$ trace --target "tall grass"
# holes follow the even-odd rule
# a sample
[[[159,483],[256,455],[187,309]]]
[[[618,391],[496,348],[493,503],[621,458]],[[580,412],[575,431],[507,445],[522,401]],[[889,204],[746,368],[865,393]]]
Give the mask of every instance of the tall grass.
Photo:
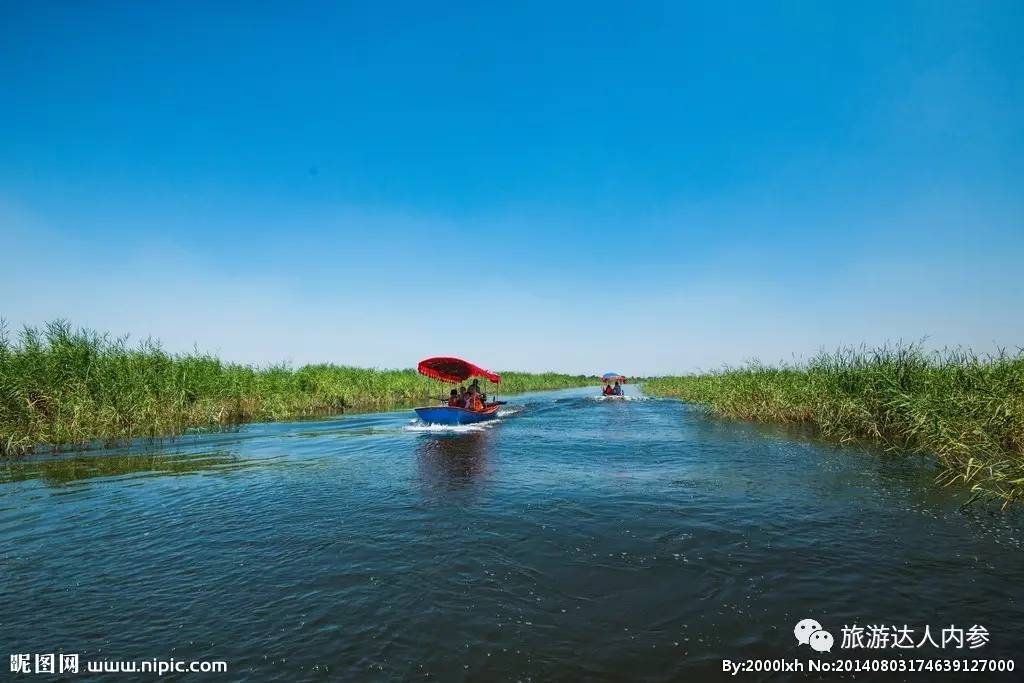
[[[85,447],[97,439],[112,445],[140,437],[174,436],[191,427],[207,427],[335,413],[350,409],[367,409],[410,404],[448,393],[447,388],[411,370],[378,370],[323,364],[291,369],[282,365],[265,368],[223,362],[209,354],[169,354],[151,339],[136,345],[88,330],[77,330],[60,320],[40,328],[25,328],[15,340],[0,326],[0,454],[20,454],[46,446],[54,450]],[[549,373],[535,374],[504,372],[501,393],[572,387],[594,382],[594,378]]]
[[[644,383],[648,392],[706,405],[711,413],[728,418],[811,425],[823,436],[841,443],[873,443],[892,451],[935,454],[945,467],[938,480],[945,484],[961,483],[970,486],[976,497],[998,498],[1006,505],[1024,498],[1024,352],[985,357],[961,350],[927,353],[918,344],[872,350],[852,349],[821,355],[804,365],[775,367],[756,365],[701,375],[659,378]]]

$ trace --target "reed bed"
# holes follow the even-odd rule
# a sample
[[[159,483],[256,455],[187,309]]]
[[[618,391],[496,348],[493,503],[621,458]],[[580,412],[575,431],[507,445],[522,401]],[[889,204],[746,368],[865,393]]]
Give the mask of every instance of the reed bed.
[[[804,365],[768,367],[758,364],[701,375],[657,378],[644,383],[648,392],[705,405],[712,414],[726,418],[811,425],[821,436],[840,443],[877,444],[888,451],[935,454],[944,468],[938,480],[945,485],[966,484],[974,491],[971,501],[984,496],[1000,500],[1005,506],[1024,498],[1024,353],[981,356],[962,350],[927,352],[917,344],[877,349],[848,349],[820,355]]]
[[[126,341],[88,330],[77,330],[60,320],[40,328],[25,328],[15,340],[0,327],[0,455],[17,455],[45,448],[55,451],[81,449],[100,441],[104,446],[124,443],[136,438],[174,436],[190,428],[212,428],[256,421],[270,421],[410,404],[447,394],[447,388],[411,370],[381,370],[322,364],[293,369],[283,365],[262,368],[225,362],[205,353],[171,354],[149,339],[131,347]],[[596,378],[549,373],[502,372],[501,394],[579,386],[595,382]]]

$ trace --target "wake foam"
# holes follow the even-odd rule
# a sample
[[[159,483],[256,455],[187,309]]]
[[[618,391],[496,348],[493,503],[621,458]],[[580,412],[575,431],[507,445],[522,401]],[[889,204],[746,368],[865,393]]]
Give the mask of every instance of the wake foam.
[[[499,411],[499,418],[483,422],[463,425],[447,425],[431,423],[425,423],[418,419],[411,420],[403,429],[405,431],[427,433],[469,433],[486,431],[496,424],[500,422],[501,413]]]
[[[644,401],[651,400],[650,397],[646,396],[627,395],[620,397],[599,395],[597,396],[590,396],[589,399],[597,401]]]
[[[500,408],[497,412],[498,419],[502,418],[516,415],[523,412],[525,410],[525,406],[519,405],[521,406],[507,406]]]

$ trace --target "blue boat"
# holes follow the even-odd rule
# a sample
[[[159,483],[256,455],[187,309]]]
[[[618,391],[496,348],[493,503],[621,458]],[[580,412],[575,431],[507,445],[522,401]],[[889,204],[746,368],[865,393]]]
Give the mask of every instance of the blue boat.
[[[499,404],[489,404],[483,411],[474,411],[463,408],[444,406],[420,407],[414,409],[416,413],[423,422],[431,424],[452,425],[461,425],[477,423],[497,418],[497,412],[500,406]]]
[[[433,357],[421,361],[417,368],[419,373],[446,383],[457,384],[465,381],[470,377],[481,377],[496,384],[501,382],[500,375],[458,358],[450,357]],[[496,418],[498,410],[504,402],[493,401],[483,405],[481,410],[474,410],[467,408],[447,405],[427,406],[414,408],[417,415],[423,423],[446,425],[462,425],[478,423]]]

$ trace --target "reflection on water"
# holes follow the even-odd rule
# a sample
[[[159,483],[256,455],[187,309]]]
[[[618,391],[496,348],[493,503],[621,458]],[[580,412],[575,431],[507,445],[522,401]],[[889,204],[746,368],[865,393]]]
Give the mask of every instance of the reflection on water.
[[[494,434],[493,429],[455,434],[419,434],[416,449],[416,458],[420,480],[428,491],[465,489],[481,482],[488,472],[488,460],[487,455],[489,443]]]
[[[222,451],[193,455],[134,454],[100,455],[81,455],[70,457],[49,458],[26,461],[7,461],[0,465],[0,483],[33,480],[40,480],[48,485],[59,486],[78,481],[96,478],[143,474],[156,476],[192,474],[204,471],[241,465],[243,461],[235,454]]]

